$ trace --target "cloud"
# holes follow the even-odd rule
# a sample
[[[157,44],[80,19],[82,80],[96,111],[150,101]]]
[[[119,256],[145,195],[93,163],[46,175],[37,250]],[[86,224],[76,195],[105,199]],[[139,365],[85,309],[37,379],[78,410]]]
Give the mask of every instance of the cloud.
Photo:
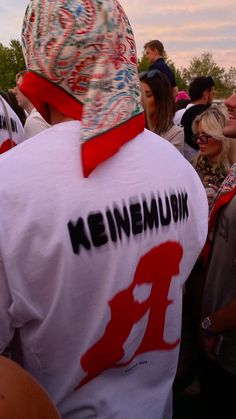
[[[20,39],[21,29],[24,13],[29,0],[1,0],[0,13],[0,42],[4,44],[4,45],[8,45],[11,39]]]
[[[178,68],[188,66],[191,59],[195,56],[199,56],[204,52],[211,52],[215,61],[224,68],[228,68],[232,65],[236,67],[236,5],[235,0],[195,0],[187,0],[147,0],[120,0],[130,20],[135,36],[137,48],[138,56],[141,57],[143,52],[143,45],[148,41],[152,39],[160,39],[163,43],[168,55],[174,62]],[[0,13],[0,42],[7,45],[10,39],[20,39],[21,28],[24,12],[29,0],[1,0]]]
[[[189,2],[189,0],[171,0],[167,1],[149,0],[144,1],[145,6],[140,7],[140,0],[120,0],[120,1],[130,20],[135,36],[137,48],[138,56],[141,57],[143,52],[143,45],[148,41],[152,39],[160,39],[164,45],[169,57],[173,60],[178,68],[188,66],[191,59],[195,56],[199,56],[204,52],[211,52],[215,61],[223,67],[228,68],[232,65],[236,66],[236,7],[235,0],[214,0],[202,0]]]

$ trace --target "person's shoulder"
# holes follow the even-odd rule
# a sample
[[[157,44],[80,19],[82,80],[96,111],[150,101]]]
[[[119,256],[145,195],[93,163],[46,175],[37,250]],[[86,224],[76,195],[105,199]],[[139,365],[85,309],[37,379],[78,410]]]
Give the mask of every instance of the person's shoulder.
[[[193,113],[194,112],[203,111],[209,108],[209,105],[205,104],[196,104],[192,106]]]
[[[196,105],[192,104],[192,106],[188,107],[185,111],[182,117],[181,121],[181,125],[184,125],[193,119],[200,113],[202,108],[198,106],[203,106],[201,105]]]
[[[148,71],[152,70],[159,69],[159,67],[157,61],[155,61],[155,62],[151,64],[148,68]]]
[[[38,141],[41,141],[41,145],[43,145],[42,140],[44,136],[42,131],[42,133],[31,139],[27,139],[11,149],[6,153],[2,154],[0,157],[0,175],[3,170],[10,168],[8,169],[10,170],[16,164],[24,164],[24,161],[30,159],[31,153],[38,148]]]
[[[147,155],[150,160],[154,157],[157,161],[163,160],[164,161],[169,161],[169,162],[173,160],[174,164],[181,165],[182,163],[185,165],[184,159],[176,148],[172,146],[172,145],[167,139],[163,134],[163,137],[155,133],[145,129],[144,133],[139,135],[139,142],[137,142],[137,147],[140,147],[141,153]],[[169,135],[168,140],[173,137],[178,136],[182,132],[182,128],[177,126],[172,126],[168,132]]]
[[[164,69],[169,68],[165,62],[163,58],[159,57],[154,63],[150,65],[149,70],[158,69],[161,71]]]
[[[180,126],[181,124],[181,120],[183,116],[186,111],[186,108],[182,108],[184,109],[181,109],[175,112],[173,120],[175,125]]]
[[[28,139],[0,156],[0,175],[1,179],[7,179],[7,182],[1,182],[0,187],[0,193],[1,197],[6,196],[11,193],[15,195],[20,195],[24,193],[27,195],[32,193],[32,187],[34,190],[34,182],[36,182],[39,188],[44,188],[45,179],[52,181],[52,173],[60,173],[63,167],[67,167],[67,163],[69,159],[77,159],[78,163],[78,168],[80,168],[80,143],[79,139],[80,133],[79,129],[70,130],[70,122],[66,122],[64,127],[59,127],[60,124],[51,127]]]
[[[39,112],[35,109],[34,108],[28,116],[26,120],[26,125],[38,124],[39,123],[47,128],[49,128],[51,125],[44,120],[44,119]]]
[[[6,111],[7,113],[9,118],[13,120],[18,125],[16,126],[23,130],[23,126],[18,116],[15,112],[3,97],[0,94],[0,112],[3,117],[4,117]]]
[[[19,411],[21,419],[38,419],[44,417],[44,418],[59,419],[59,415],[53,403],[46,392],[36,379],[27,372],[15,362],[0,355],[0,369],[1,373],[0,378],[1,408],[1,417],[7,418],[9,419],[18,417]]]
[[[11,135],[11,140],[13,140],[15,144],[18,144],[25,140],[25,133],[24,128],[18,116],[15,112],[2,96],[0,94],[0,115],[2,122],[1,126],[0,127],[0,138],[2,142],[7,136],[7,140]],[[9,123],[11,127],[8,127]],[[6,131],[6,127],[7,125],[7,130]]]
[[[169,130],[170,134],[175,135],[182,133],[183,133],[183,127],[174,124]]]
[[[195,116],[202,112],[208,108],[208,105],[200,104],[193,104],[193,106],[189,107],[186,111],[186,116],[190,115],[192,115],[190,116],[195,115]]]
[[[147,129],[143,129],[145,130],[137,136],[138,141],[139,139],[140,146],[145,146],[145,147],[149,146],[159,148],[164,146],[165,147],[166,146],[166,142],[163,138],[163,137],[154,132]]]
[[[223,220],[218,222],[218,230],[221,230],[222,228],[226,228],[227,223],[230,227],[231,237],[236,237],[236,193],[230,197],[226,198],[224,203],[222,205],[222,196],[217,199],[214,203],[211,214],[212,214],[215,207],[217,212],[218,210],[218,215],[220,220]]]
[[[52,126],[49,128],[40,132],[33,137],[26,140],[21,143],[7,152],[1,155],[0,160],[0,174],[4,167],[8,167],[16,165],[23,165],[27,161],[31,161],[35,158],[36,161],[39,161],[39,158],[44,158],[49,152],[52,153],[54,149],[58,148],[58,142],[61,148],[63,143],[66,146],[68,143],[68,137],[70,134],[76,138],[79,138],[80,132],[80,125],[79,121],[69,121],[64,123],[63,123]]]

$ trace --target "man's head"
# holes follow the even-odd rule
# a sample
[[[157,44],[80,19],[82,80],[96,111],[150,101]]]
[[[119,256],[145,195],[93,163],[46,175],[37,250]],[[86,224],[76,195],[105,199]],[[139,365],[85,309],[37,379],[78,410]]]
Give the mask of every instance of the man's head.
[[[212,103],[215,93],[215,84],[213,79],[209,76],[200,76],[193,79],[194,80],[190,83],[189,90],[189,95],[191,99],[192,102],[196,102],[196,101],[203,104],[209,105]]]
[[[144,47],[145,55],[147,60],[150,65],[154,63],[157,59],[163,56],[164,52],[164,47],[162,43],[158,40],[153,40],[148,42],[144,45]]]
[[[224,129],[224,135],[225,135],[231,138],[236,138],[236,93],[235,93],[228,98],[224,102],[228,110],[228,112],[229,118],[228,118],[226,127]]]
[[[3,356],[0,356],[0,395],[1,393],[0,403],[1,418],[13,419],[19,417],[19,411],[21,419],[39,419],[44,418],[59,419],[59,415],[48,395],[41,385],[27,372],[16,363],[9,359]]]

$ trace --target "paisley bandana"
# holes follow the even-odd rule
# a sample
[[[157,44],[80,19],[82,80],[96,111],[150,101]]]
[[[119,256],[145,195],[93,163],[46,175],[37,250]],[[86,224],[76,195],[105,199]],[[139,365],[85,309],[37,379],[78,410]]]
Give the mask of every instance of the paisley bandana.
[[[210,256],[215,235],[215,230],[217,226],[217,222],[221,209],[227,205],[236,194],[236,163],[234,163],[228,173],[226,178],[222,183],[217,193],[216,197],[209,215],[208,234],[206,242],[202,252],[203,263],[206,265],[208,263]]]
[[[99,164],[117,152],[121,146],[144,130],[144,120],[137,67],[136,49],[131,26],[120,4],[115,0],[31,0],[27,8],[24,19],[22,33],[23,50],[28,71],[25,75],[20,89],[29,99],[46,120],[49,120],[48,104],[53,107],[67,117],[81,121],[82,160],[84,175],[88,176],[95,168]]]

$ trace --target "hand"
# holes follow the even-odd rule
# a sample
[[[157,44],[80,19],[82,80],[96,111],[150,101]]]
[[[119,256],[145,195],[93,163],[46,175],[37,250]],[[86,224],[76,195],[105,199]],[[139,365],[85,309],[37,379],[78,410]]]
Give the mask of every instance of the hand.
[[[220,335],[212,335],[207,336],[202,334],[201,339],[202,348],[203,350],[212,361],[215,361],[219,353],[221,342],[222,344],[222,336]]]

